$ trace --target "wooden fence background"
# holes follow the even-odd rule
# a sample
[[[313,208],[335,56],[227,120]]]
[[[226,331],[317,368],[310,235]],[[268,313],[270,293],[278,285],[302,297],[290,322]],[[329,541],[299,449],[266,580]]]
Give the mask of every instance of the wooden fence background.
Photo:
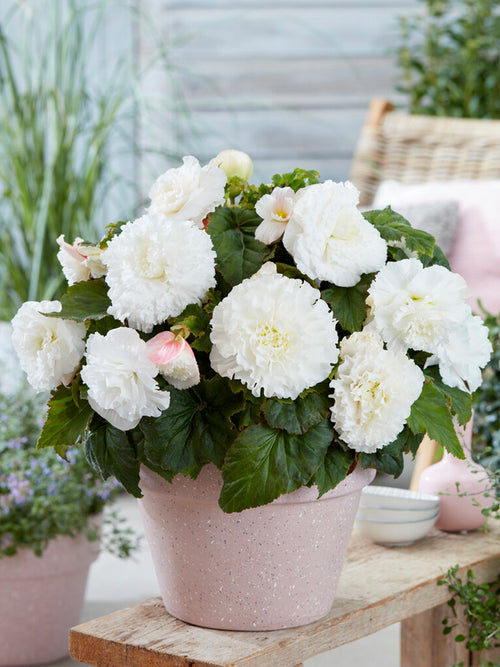
[[[150,75],[144,91],[163,97],[163,119],[142,130],[146,136],[153,125],[163,128],[150,142],[167,142],[172,153],[193,154],[205,162],[223,148],[234,147],[248,152],[254,158],[256,179],[269,179],[272,174],[301,166],[319,170],[323,178],[347,179],[353,150],[371,99],[382,95],[398,101],[394,88],[396,70],[394,49],[398,41],[398,16],[413,15],[421,6],[418,0],[212,0],[141,0],[142,8],[151,17],[165,44],[171,69],[168,75],[163,71]],[[139,62],[146,62],[152,53],[150,33],[142,27],[136,41]]]

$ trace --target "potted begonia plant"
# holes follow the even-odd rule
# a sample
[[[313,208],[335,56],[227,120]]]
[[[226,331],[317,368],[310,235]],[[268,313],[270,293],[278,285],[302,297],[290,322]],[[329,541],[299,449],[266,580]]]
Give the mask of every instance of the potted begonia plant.
[[[131,494],[141,497],[148,533],[170,573],[161,588],[167,609],[184,620],[219,627],[268,629],[307,622],[327,613],[333,594],[319,602],[323,589],[335,589],[338,571],[328,587],[323,578],[337,546],[343,559],[347,542],[334,535],[341,523],[350,532],[359,493],[376,469],[398,475],[402,469],[404,452],[415,452],[425,432],[458,457],[464,456],[452,420],[465,424],[471,419],[471,393],[477,386],[491,350],[486,328],[465,302],[468,292],[464,279],[450,271],[448,262],[432,236],[414,228],[392,209],[360,213],[356,188],[351,183],[320,182],[317,172],[298,169],[258,185],[250,184],[251,159],[240,152],[224,151],[203,167],[192,155],[159,177],[150,190],[150,205],[137,220],[111,224],[98,244],[60,239],[59,257],[70,287],[59,302],[26,302],[13,319],[14,345],[33,386],[53,391],[39,447],[54,445],[63,451],[69,441],[81,443],[91,464],[105,476],[113,473]],[[305,590],[278,575],[297,569],[287,559],[292,551],[303,560],[324,545],[327,560],[318,565],[314,580],[301,575]],[[334,522],[311,515],[312,506],[326,508],[338,496],[345,504]],[[172,532],[169,538],[151,538],[155,515]],[[272,544],[250,535],[260,521]],[[189,577],[172,574],[178,560],[189,570]],[[292,521],[281,515],[286,507],[300,510]],[[277,549],[281,566],[264,566]],[[255,550],[235,547],[237,534]],[[210,494],[215,498],[212,510],[201,509]],[[238,618],[220,610],[237,607],[242,611]],[[268,581],[266,595],[256,584]],[[211,594],[199,593],[211,581]],[[187,534],[194,535],[195,545],[188,546]],[[271,525],[262,518],[269,509]],[[223,574],[213,572],[217,561]]]

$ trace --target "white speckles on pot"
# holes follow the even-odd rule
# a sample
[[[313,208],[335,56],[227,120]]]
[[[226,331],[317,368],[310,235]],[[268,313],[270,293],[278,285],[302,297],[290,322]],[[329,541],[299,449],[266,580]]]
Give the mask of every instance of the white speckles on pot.
[[[141,467],[141,487],[145,496],[140,502],[146,531],[164,604],[169,613],[187,622],[211,628],[242,630],[270,630],[306,624],[325,616],[331,608],[352,528],[361,490],[373,477],[374,472],[358,469],[332,491],[317,500],[317,489],[304,487],[265,506],[233,514],[224,514],[217,503],[222,483],[220,472],[213,466],[206,466],[195,480],[178,475],[171,484],[146,468]]]

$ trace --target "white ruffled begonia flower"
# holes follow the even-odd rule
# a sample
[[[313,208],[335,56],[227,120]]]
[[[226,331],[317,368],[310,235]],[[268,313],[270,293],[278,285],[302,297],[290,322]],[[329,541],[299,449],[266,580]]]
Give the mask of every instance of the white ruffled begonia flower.
[[[295,193],[291,187],[275,187],[271,194],[267,194],[257,201],[255,208],[258,215],[263,219],[255,231],[255,237],[263,243],[270,244],[280,239],[284,233],[292,213]]]
[[[103,260],[107,266],[106,282],[110,285],[108,294],[112,304],[107,311],[122,322],[127,321],[130,327],[149,333],[154,325],[163,323],[167,318],[179,315],[188,304],[200,304],[210,288],[215,286],[215,255],[209,235],[189,221],[175,221],[158,214],[150,213],[124,226],[120,234],[112,239],[103,255]]]
[[[105,275],[106,268],[102,261],[102,256],[103,250],[95,246],[85,244],[82,238],[75,238],[73,245],[68,244],[65,240],[64,235],[60,235],[56,240],[61,249],[57,252],[57,257],[62,267],[63,272],[69,285],[79,282],[89,280],[92,278],[98,279]]]
[[[424,268],[419,259],[409,259],[396,262],[390,262],[377,274],[368,291],[367,303],[370,307],[370,315],[373,325],[380,334],[388,346],[406,351],[408,349],[420,350],[432,353],[437,352],[438,347],[448,336],[450,331],[464,322],[471,308],[463,301],[469,294],[465,281],[460,275],[453,273],[444,267],[435,265]]]
[[[489,360],[493,349],[488,337],[488,330],[481,319],[470,311],[469,316],[458,326],[451,330],[446,340],[438,345],[436,354],[427,360],[426,366],[439,364],[439,370],[444,383],[452,387],[457,387],[463,391],[473,392],[482,384],[482,376],[481,369],[485,367]]]
[[[350,183],[335,183],[329,180],[322,183],[308,186],[299,191],[296,195],[292,214],[284,232],[283,241],[285,247],[292,256],[298,269],[313,279],[328,281],[338,286],[352,287],[359,281],[362,274],[377,271],[385,265],[388,247],[376,228],[366,220],[358,209],[359,191]]]
[[[340,345],[342,361],[332,382],[334,404],[331,409],[331,419],[342,440],[351,448],[359,452],[372,453],[394,441],[405,425],[413,404],[419,398],[424,382],[424,376],[420,368],[400,350],[384,350],[382,339],[373,332],[364,330],[353,334]]]
[[[125,327],[120,327],[110,331],[104,336],[98,333],[91,334],[87,340],[86,362],[81,371],[82,380],[88,386],[88,400],[92,409],[116,428],[124,431],[135,427],[143,416],[157,417],[170,406],[170,394],[166,391],[161,391],[155,379],[158,372],[157,365],[148,358],[146,344],[135,330]]]
[[[159,213],[173,220],[180,221],[192,220],[197,227],[204,228],[203,220],[218,206],[224,203],[224,191],[227,178],[223,170],[212,162],[202,168],[197,158],[191,156],[183,157],[183,165],[178,168],[169,169],[156,180],[149,192],[151,203],[148,209],[149,213]]]
[[[147,342],[148,358],[158,365],[160,373],[172,386],[178,389],[187,389],[199,383],[200,379],[200,375],[198,365],[192,348],[182,336],[177,336],[173,331],[165,331],[158,334]]]
[[[60,301],[44,301],[40,302],[28,301],[21,306],[12,321],[13,334],[12,340],[22,368],[26,373],[29,382],[36,391],[45,391],[53,389],[62,383],[66,385],[71,382],[80,364],[85,347],[86,326],[82,323],[62,318],[48,317],[44,313],[59,313],[62,307]]]
[[[327,378],[338,357],[336,322],[326,302],[321,299],[320,292],[307,283],[271,272],[266,264],[266,269],[237,285],[214,309],[210,336],[213,346],[210,357],[212,368],[222,376],[241,380],[257,398],[262,391],[266,397],[290,398],[295,399],[303,390],[316,384]]]

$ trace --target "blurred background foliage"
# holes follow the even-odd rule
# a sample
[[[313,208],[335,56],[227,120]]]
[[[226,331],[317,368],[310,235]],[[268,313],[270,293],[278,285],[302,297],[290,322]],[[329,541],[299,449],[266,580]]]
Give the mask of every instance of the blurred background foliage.
[[[500,8],[498,0],[422,0],[424,10],[415,16],[400,17],[399,26],[400,42],[397,51],[397,59],[400,71],[396,89],[405,96],[410,112],[418,114],[472,118],[500,118]]]
[[[149,21],[148,33],[154,42],[154,21],[141,13],[137,3],[114,0],[41,0],[35,3],[12,3],[0,19],[0,128],[0,320],[10,320],[23,301],[58,298],[64,278],[57,260],[57,237],[63,233],[70,244],[77,235],[95,243],[107,223],[132,216],[137,206],[137,162],[139,153],[153,152],[164,157],[171,156],[166,146],[148,147],[138,140],[137,119],[140,114],[146,119],[158,100],[144,94],[141,81],[153,65],[170,74],[171,68],[168,49],[159,35],[150,61],[139,72],[129,37],[123,35],[123,42],[101,39],[105,24],[121,18],[124,27],[135,21]],[[164,107],[173,101],[162,99]],[[114,26],[114,37],[121,28]]]

